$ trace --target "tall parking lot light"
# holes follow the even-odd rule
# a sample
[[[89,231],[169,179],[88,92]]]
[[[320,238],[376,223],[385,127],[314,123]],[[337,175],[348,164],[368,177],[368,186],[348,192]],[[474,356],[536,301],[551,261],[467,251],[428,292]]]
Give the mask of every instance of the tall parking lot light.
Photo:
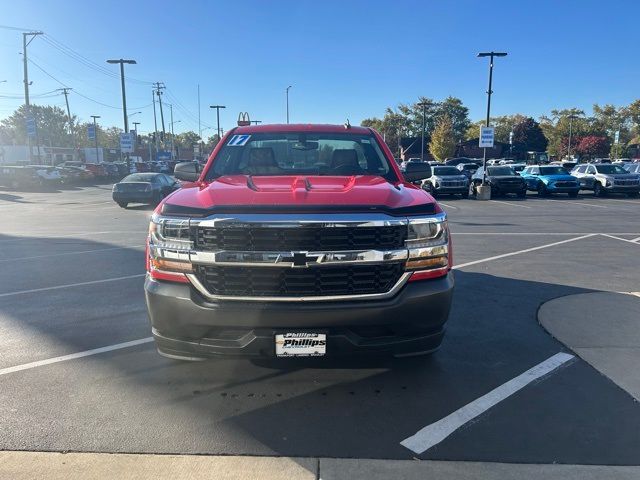
[[[571,157],[571,151],[572,131],[572,122],[573,120],[578,118],[578,116],[574,114],[570,114],[568,117],[570,121],[569,130],[568,146],[567,155],[568,159],[572,158]]]
[[[485,126],[488,127],[490,120],[490,112],[492,89],[492,75],[493,69],[494,57],[503,57],[507,56],[507,52],[496,52],[493,51],[489,52],[481,52],[477,54],[477,57],[490,57],[489,72],[489,80],[487,93],[488,97],[487,106],[487,110]],[[485,146],[483,156],[483,176],[482,185],[485,186],[486,182],[486,174],[487,150]]]
[[[422,108],[422,116],[421,139],[421,162],[424,162],[425,137],[426,112],[426,108],[431,105],[429,102],[422,102],[417,104]]]
[[[99,115],[90,115],[93,119],[94,129],[94,136],[95,146],[96,158],[95,162],[100,164],[99,160],[98,149],[98,135],[96,119],[101,118]]]

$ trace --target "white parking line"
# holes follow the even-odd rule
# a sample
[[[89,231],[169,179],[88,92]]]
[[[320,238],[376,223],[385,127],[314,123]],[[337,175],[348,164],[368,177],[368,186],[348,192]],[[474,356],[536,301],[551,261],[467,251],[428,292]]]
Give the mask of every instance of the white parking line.
[[[566,203],[575,204],[583,206],[587,206],[597,208],[608,208],[607,206],[594,204],[590,203],[581,202],[566,200],[546,199],[542,200],[544,201],[557,202],[562,203]]]
[[[625,242],[630,243],[637,245],[640,245],[635,241],[640,240],[640,237],[636,239],[632,240],[626,239],[616,236],[608,234],[601,234],[602,236],[618,240]]]
[[[68,288],[79,286],[91,285],[122,280],[131,279],[145,276],[147,274],[137,274],[133,275],[118,277],[97,280],[84,282],[47,287],[25,290],[3,293],[0,294],[0,298],[25,294]]]
[[[12,258],[8,259],[1,259],[0,263],[27,260],[46,258],[62,256],[75,255],[91,253],[99,252],[103,252],[116,250],[123,249],[132,249],[144,247],[146,245],[136,245],[132,246],[123,246],[108,248],[79,251],[50,254],[33,256]]]
[[[65,361],[72,360],[89,356],[139,345],[148,343],[154,340],[152,337],[148,337],[140,339],[126,342],[107,346],[84,351],[52,358],[28,363],[0,369],[0,376],[16,372]]]
[[[453,269],[459,269],[473,265],[479,264],[512,256],[530,252],[539,250],[563,244],[576,241],[587,238],[592,237],[598,234],[588,234],[576,237],[565,240],[543,245],[535,247],[517,251],[499,255],[486,258],[457,265],[454,266]]]
[[[520,204],[510,202],[495,200],[490,200],[490,202],[504,204],[504,205],[515,206],[517,207],[530,209],[533,208],[528,206],[522,205],[518,205]]]
[[[561,352],[556,354],[530,369],[440,420],[421,429],[416,434],[403,440],[400,444],[418,454],[422,453],[441,442],[462,426],[479,416],[494,406],[533,382],[550,373],[571,360],[575,358],[573,355]]]
[[[439,205],[442,205],[448,208],[457,209],[459,209],[459,207],[447,204],[443,202],[438,202]]]
[[[639,242],[640,241],[640,237],[638,237],[631,240],[631,241],[635,243]]]

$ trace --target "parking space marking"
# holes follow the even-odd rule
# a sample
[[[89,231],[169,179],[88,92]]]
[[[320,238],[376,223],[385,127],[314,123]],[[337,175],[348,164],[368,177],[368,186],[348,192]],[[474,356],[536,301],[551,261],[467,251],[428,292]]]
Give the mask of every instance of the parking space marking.
[[[132,249],[144,247],[146,246],[143,243],[142,245],[126,246],[121,246],[108,248],[78,251],[60,253],[34,256],[12,258],[8,259],[1,259],[0,263],[27,260],[46,258],[62,256],[77,255],[82,254],[111,251],[122,249]]]
[[[603,232],[602,236],[630,243],[637,245],[640,245],[640,244],[635,241],[640,240],[640,237],[636,239],[632,240],[626,239],[616,236],[609,234],[604,234]]]
[[[639,242],[640,241],[640,237],[638,237],[631,240],[631,241],[635,243]]]
[[[543,245],[526,249],[490,257],[453,266],[452,269],[459,269],[470,266],[491,261],[500,259],[512,256],[548,248],[559,245],[580,240],[598,235],[599,234],[588,234],[572,238],[565,240]]]
[[[535,366],[447,416],[421,429],[414,435],[403,440],[400,444],[418,455],[444,440],[454,432],[502,401],[519,391],[536,380],[540,379],[575,358],[572,354],[560,352]]]
[[[103,283],[136,278],[143,277],[147,274],[143,273],[142,274],[138,274],[90,281],[46,287],[41,288],[17,291],[12,292],[0,293],[0,298],[5,297],[48,291],[74,287],[81,286],[91,285]]]
[[[526,205],[520,205],[516,203],[513,203],[504,201],[494,200],[490,200],[490,202],[504,204],[504,205],[520,207],[521,208],[525,208],[530,209],[534,207],[524,206]]]
[[[139,345],[148,343],[153,341],[153,337],[147,337],[140,339],[121,343],[70,354],[24,364],[0,369],[0,376],[38,367],[89,356]]]
[[[607,209],[608,207],[604,205],[600,205],[589,203],[566,200],[548,199],[549,198],[545,199],[541,199],[539,200],[546,201],[564,203],[575,204],[583,206],[587,206],[597,208],[602,208]]]
[[[447,204],[443,202],[438,202],[439,205],[442,205],[448,208],[450,208],[458,210],[459,208],[459,207]]]

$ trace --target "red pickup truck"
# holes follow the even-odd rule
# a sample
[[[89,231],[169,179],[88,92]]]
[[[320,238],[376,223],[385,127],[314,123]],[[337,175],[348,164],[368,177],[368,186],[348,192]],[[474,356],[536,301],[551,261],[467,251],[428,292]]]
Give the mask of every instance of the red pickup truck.
[[[159,353],[175,359],[196,360],[223,355],[286,357],[371,353],[404,356],[431,353],[441,344],[453,294],[452,253],[447,217],[433,198],[412,183],[430,176],[429,164],[415,163],[402,174],[380,135],[371,128],[328,125],[259,125],[234,128],[218,144],[203,169],[190,162],[176,165],[175,177],[188,184],[165,199],[152,215],[148,240],[145,292],[153,334]]]

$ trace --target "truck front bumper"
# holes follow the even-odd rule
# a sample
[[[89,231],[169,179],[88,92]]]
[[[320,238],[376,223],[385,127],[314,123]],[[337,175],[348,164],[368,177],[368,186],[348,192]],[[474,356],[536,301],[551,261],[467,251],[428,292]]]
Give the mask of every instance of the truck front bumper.
[[[220,356],[275,357],[275,335],[279,333],[300,332],[322,332],[327,334],[326,356],[365,354],[387,354],[400,356],[435,351],[440,346],[451,304],[454,284],[453,273],[441,278],[407,283],[397,295],[390,299],[371,301],[327,302],[266,302],[212,301],[204,299],[191,285],[156,281],[147,277],[145,284],[146,299],[154,338],[159,352],[170,357],[185,359],[197,359]]]

